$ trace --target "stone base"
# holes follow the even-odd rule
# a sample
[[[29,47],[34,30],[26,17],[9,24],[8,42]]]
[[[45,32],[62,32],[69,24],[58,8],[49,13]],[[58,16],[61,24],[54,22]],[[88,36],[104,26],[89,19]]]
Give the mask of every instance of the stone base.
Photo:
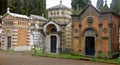
[[[28,51],[32,48],[29,46],[15,46],[11,48],[11,50],[16,51]]]
[[[101,58],[109,58],[110,59],[119,57],[119,53],[105,53],[107,54],[103,53],[97,53],[96,57]]]

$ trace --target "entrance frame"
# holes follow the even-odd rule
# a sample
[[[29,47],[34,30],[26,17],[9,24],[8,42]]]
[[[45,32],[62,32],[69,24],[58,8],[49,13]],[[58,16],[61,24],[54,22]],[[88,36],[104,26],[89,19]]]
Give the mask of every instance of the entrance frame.
[[[83,34],[85,35],[83,35],[84,39],[84,55],[87,56],[86,53],[86,49],[85,51],[86,47],[86,37],[94,37],[95,43],[94,47],[95,46],[94,50],[95,48],[94,56],[96,56],[96,42],[97,32],[93,30],[95,29],[85,29]],[[90,56],[91,56],[91,55],[90,54]]]

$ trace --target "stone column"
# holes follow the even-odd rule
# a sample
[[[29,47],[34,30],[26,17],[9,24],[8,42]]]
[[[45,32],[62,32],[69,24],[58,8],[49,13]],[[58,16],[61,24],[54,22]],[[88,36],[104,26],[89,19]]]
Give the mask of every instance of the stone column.
[[[99,52],[102,52],[102,23],[100,23],[99,26],[99,44],[100,44],[99,48]],[[101,20],[100,19],[100,21],[101,21]]]
[[[62,31],[60,31],[59,30],[58,35],[60,38],[60,46],[59,47],[61,48],[58,49],[60,54],[62,53]]]
[[[109,39],[108,48],[108,52],[111,53],[112,49],[112,28],[113,24],[111,23],[108,24],[109,28]]]
[[[81,28],[82,26],[80,22],[79,25],[79,30],[80,28],[79,33],[79,52],[81,52],[81,40],[82,32]]]
[[[73,44],[73,38],[74,40],[73,34],[74,30],[73,29],[74,29],[74,25],[72,24],[72,36],[71,41],[72,39],[72,45],[71,43],[72,47],[71,45],[72,48],[71,48],[73,52],[74,47]]]

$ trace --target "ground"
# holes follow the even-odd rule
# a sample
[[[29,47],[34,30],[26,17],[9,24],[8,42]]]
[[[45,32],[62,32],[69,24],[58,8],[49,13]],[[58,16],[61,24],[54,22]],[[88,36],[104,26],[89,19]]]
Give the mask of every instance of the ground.
[[[0,52],[0,65],[116,65],[114,64],[109,64],[103,63],[93,62],[80,60],[76,60],[66,59],[54,58],[40,57],[32,56],[28,55],[14,54],[1,54]]]

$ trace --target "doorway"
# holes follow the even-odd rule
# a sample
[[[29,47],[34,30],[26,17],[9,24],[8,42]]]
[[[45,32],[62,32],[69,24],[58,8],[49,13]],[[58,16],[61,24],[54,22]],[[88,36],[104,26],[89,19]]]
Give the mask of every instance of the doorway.
[[[93,37],[86,37],[85,43],[86,41],[85,46],[85,55],[87,55],[94,56],[95,54],[95,38]]]
[[[8,44],[7,45],[7,49],[10,49],[11,47],[11,36],[8,36],[7,40]]]
[[[56,36],[51,36],[51,47],[50,45],[51,49],[51,53],[56,53],[56,48],[57,44],[55,43],[57,43],[57,39]]]

